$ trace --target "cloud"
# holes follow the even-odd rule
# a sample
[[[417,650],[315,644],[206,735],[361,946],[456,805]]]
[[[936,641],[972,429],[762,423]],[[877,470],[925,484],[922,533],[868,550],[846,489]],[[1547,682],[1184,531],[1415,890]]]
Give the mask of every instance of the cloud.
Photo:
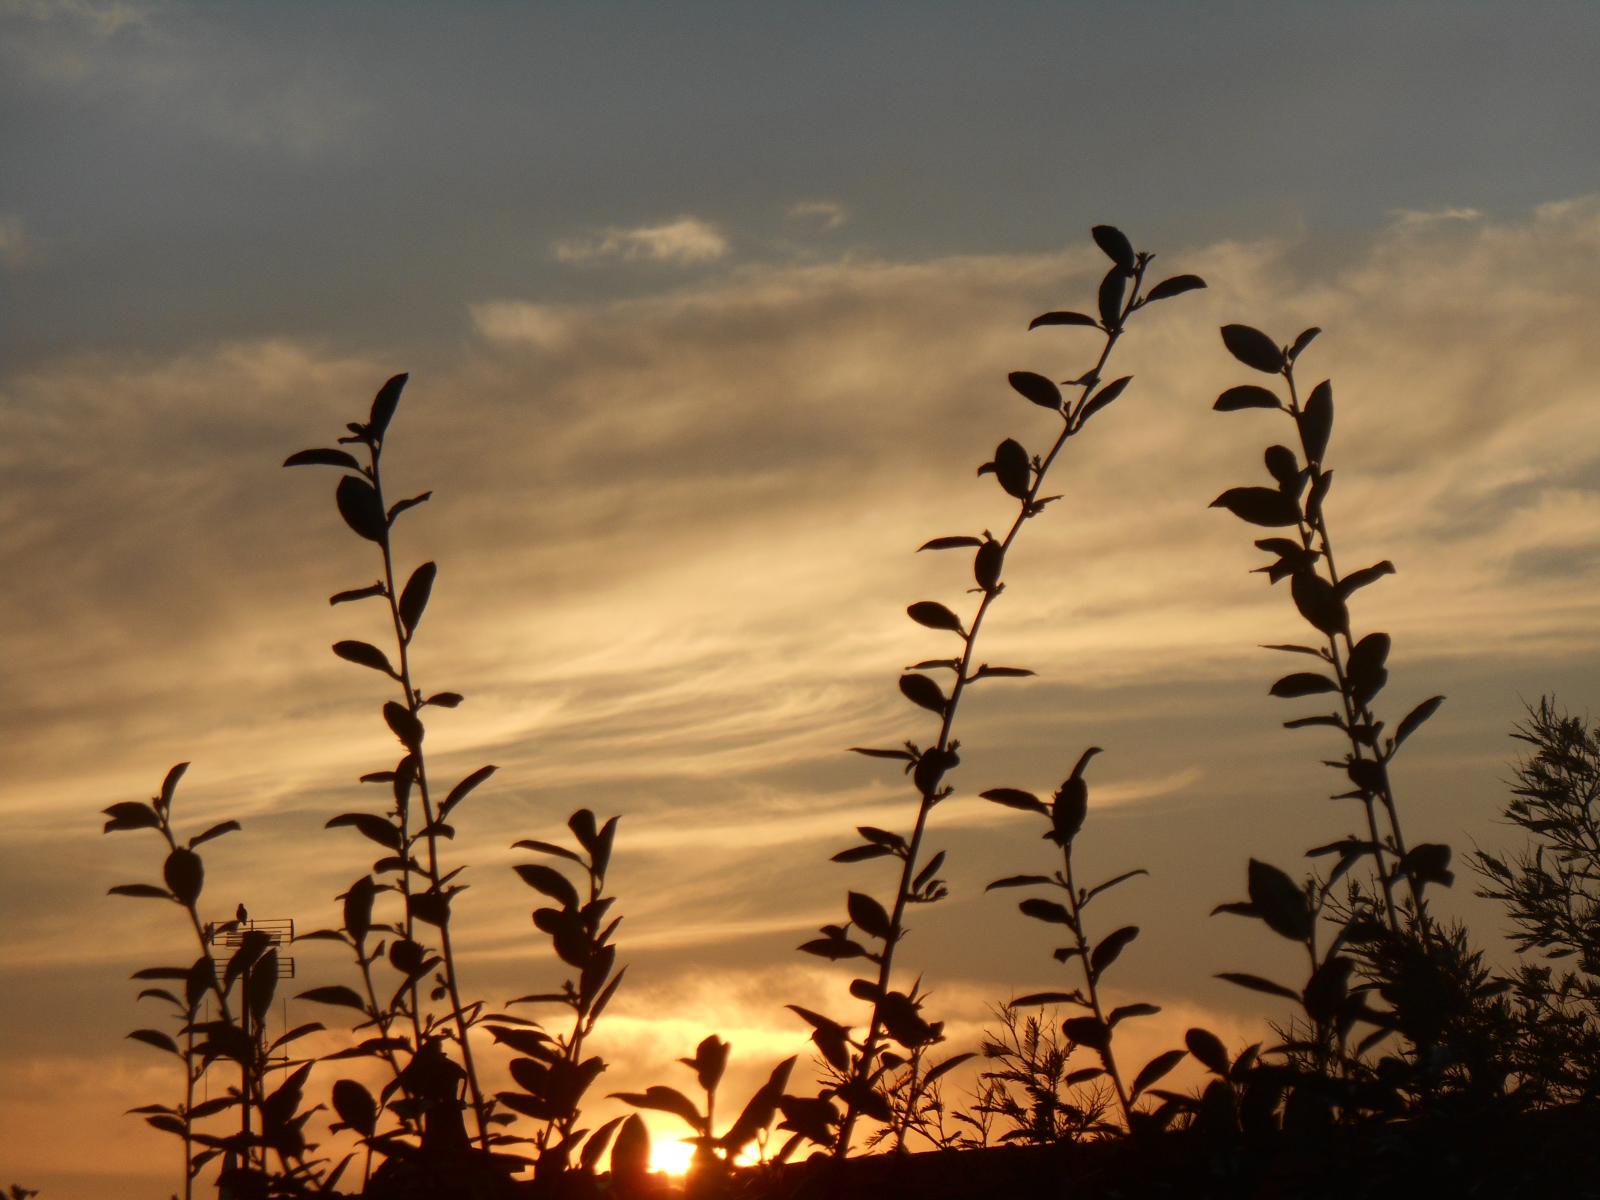
[[[792,203],[786,210],[786,217],[791,221],[809,226],[823,232],[831,232],[843,226],[848,221],[848,213],[844,206],[834,201],[822,200],[809,200]]]
[[[28,263],[36,253],[37,247],[26,231],[21,218],[13,214],[0,213],[0,265],[11,269],[19,268]]]
[[[729,244],[725,236],[712,224],[691,216],[684,216],[662,224],[629,229],[610,228],[597,235],[557,240],[551,247],[558,262],[583,263],[606,258],[685,265],[691,265],[719,260],[728,253]]]
[[[1389,215],[1392,222],[1400,227],[1413,227],[1460,222],[1473,222],[1481,220],[1484,214],[1476,209],[1464,207],[1450,207],[1436,210],[1419,210],[1397,209],[1391,211]]]

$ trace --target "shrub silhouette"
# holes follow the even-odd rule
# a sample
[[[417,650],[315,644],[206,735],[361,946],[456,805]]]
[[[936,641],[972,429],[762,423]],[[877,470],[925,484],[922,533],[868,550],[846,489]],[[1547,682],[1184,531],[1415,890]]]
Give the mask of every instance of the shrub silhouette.
[[[1066,931],[1055,958],[1071,972],[1071,987],[1018,997],[1000,1008],[1001,1032],[933,1060],[945,1025],[926,1016],[924,982],[897,979],[894,959],[911,907],[944,899],[944,851],[927,852],[933,810],[954,792],[957,710],[974,684],[1033,673],[979,660],[977,644],[1022,527],[1056,500],[1043,483],[1066,444],[1131,382],[1103,376],[1130,319],[1150,304],[1206,285],[1184,274],[1144,288],[1151,257],[1109,225],[1092,232],[1110,262],[1091,312],[1049,311],[1029,325],[1093,328],[1102,338],[1094,363],[1062,388],[1041,373],[1011,372],[1010,388],[1061,422],[1042,455],[1007,437],[981,467],[1017,505],[1005,534],[936,536],[921,549],[971,551],[976,603],[966,619],[936,600],[909,605],[913,622],[958,641],[953,653],[907,667],[899,691],[938,720],[932,741],[855,751],[900,765],[917,805],[908,834],[864,825],[834,862],[895,861],[897,880],[887,898],[847,890],[844,919],[799,948],[828,960],[868,962],[849,990],[868,1007],[864,1030],[795,1004],[819,1058],[819,1087],[788,1092],[796,1058],[783,1059],[729,1124],[715,1108],[731,1047],[713,1033],[678,1063],[694,1072],[704,1103],[667,1084],[611,1097],[683,1119],[697,1150],[687,1188],[694,1195],[854,1195],[841,1165],[866,1117],[865,1146],[907,1149],[909,1138],[980,1154],[999,1143],[1091,1153],[1162,1144],[1173,1174],[1139,1194],[1237,1194],[1259,1188],[1286,1134],[1346,1160],[1362,1129],[1400,1138],[1410,1117],[1512,1116],[1594,1097],[1600,1077],[1600,823],[1600,737],[1544,701],[1516,735],[1532,746],[1507,816],[1537,840],[1521,857],[1474,856],[1485,894],[1508,905],[1520,950],[1576,961],[1576,970],[1524,962],[1513,980],[1494,976],[1464,930],[1430,915],[1427,888],[1452,883],[1448,846],[1405,841],[1389,765],[1443,698],[1417,703],[1389,732],[1372,707],[1387,683],[1388,635],[1352,632],[1350,597],[1394,570],[1388,561],[1340,574],[1326,517],[1333,390],[1324,380],[1302,400],[1295,370],[1317,329],[1283,346],[1247,325],[1224,326],[1224,348],[1247,367],[1281,380],[1283,394],[1252,382],[1227,389],[1217,410],[1273,409],[1293,422],[1298,446],[1266,449],[1270,485],[1229,488],[1213,504],[1275,534],[1255,542],[1315,638],[1270,648],[1317,664],[1276,679],[1270,693],[1286,699],[1326,696],[1334,709],[1284,723],[1339,732],[1338,798],[1357,801],[1362,829],[1307,852],[1332,866],[1305,879],[1251,858],[1245,898],[1214,910],[1253,918],[1305,951],[1307,976],[1299,987],[1236,971],[1219,977],[1299,1007],[1277,1044],[1233,1050],[1201,1027],[1130,1074],[1114,1052],[1117,1026],[1159,1011],[1147,1002],[1109,1007],[1101,982],[1140,929],[1088,924],[1090,906],[1142,867],[1084,886],[1073,855],[1090,815],[1087,749],[1050,801],[1012,786],[987,789],[984,799],[1039,815],[1060,862],[991,882],[990,889],[1045,888],[1019,902],[1020,913]],[[240,828],[227,820],[185,838],[172,821],[181,763],[151,800],[108,807],[105,831],[154,830],[164,845],[159,881],[118,885],[112,893],[175,904],[196,941],[194,962],[139,970],[140,996],[165,1005],[171,1026],[130,1033],[179,1064],[178,1098],[132,1110],[182,1145],[183,1196],[213,1164],[218,1189],[239,1198],[340,1194],[341,1183],[372,1197],[644,1196],[658,1190],[648,1175],[649,1134],[637,1114],[585,1126],[584,1102],[606,1063],[592,1051],[596,1026],[624,980],[607,877],[620,821],[580,809],[567,822],[576,846],[521,839],[517,876],[540,897],[531,917],[569,976],[553,989],[506,1002],[554,1007],[568,1024],[559,1030],[469,996],[461,981],[451,922],[465,867],[444,859],[460,807],[497,769],[478,767],[439,796],[424,750],[429,709],[456,709],[462,695],[417,687],[412,652],[438,573],[430,561],[401,576],[392,536],[399,518],[432,494],[386,499],[381,459],[407,376],[393,376],[335,447],[298,451],[284,465],[335,468],[335,506],[346,527],[378,552],[379,578],[330,597],[332,605],[380,600],[390,648],[354,638],[333,644],[336,656],[385,677],[396,690],[379,712],[400,746],[397,762],[360,778],[383,789],[382,807],[331,817],[378,847],[378,857],[340,894],[340,926],[301,935],[348,948],[353,982],[313,986],[298,998],[353,1013],[354,1044],[319,1058],[294,1057],[322,1023],[305,1023],[269,1041],[264,1017],[279,985],[278,945],[240,906],[230,919],[205,919],[203,845]],[[943,1095],[955,1069],[981,1055],[987,1063],[970,1109],[955,1113]],[[1303,1194],[1386,1194],[1344,1161]],[[1194,1095],[1156,1087],[1187,1055],[1209,1074]],[[334,1158],[307,1134],[317,1112],[359,1149]],[[514,1087],[487,1093],[480,1061],[502,1051]],[[1040,1159],[1039,1194],[1055,1194],[1069,1162]],[[954,1182],[904,1182],[889,1194],[953,1195]],[[336,1073],[345,1060],[365,1060],[379,1087]],[[1072,1011],[1060,1024],[1021,1012],[1056,1004]],[[753,1144],[767,1166],[752,1174],[735,1165]],[[818,1164],[788,1162],[806,1141],[819,1146]],[[1097,1061],[1074,1069],[1068,1059],[1085,1047]],[[1135,1158],[1099,1159],[1137,1176]],[[774,1126],[788,1137],[769,1155]]]

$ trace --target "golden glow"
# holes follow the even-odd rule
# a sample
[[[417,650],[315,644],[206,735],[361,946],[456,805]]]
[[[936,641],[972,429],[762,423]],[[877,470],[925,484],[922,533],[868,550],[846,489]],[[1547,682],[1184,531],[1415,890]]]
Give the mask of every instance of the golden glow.
[[[650,1162],[651,1170],[673,1176],[683,1176],[687,1171],[695,1148],[686,1142],[670,1138],[652,1139],[650,1154]]]

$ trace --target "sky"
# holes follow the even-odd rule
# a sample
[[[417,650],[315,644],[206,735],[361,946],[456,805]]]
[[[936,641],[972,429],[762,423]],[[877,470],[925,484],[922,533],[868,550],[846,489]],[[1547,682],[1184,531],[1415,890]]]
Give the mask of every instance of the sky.
[[[332,656],[331,642],[382,634],[372,611],[325,602],[378,570],[333,510],[331,473],[279,469],[287,453],[331,441],[392,373],[411,372],[384,461],[393,488],[434,493],[398,527],[401,559],[440,565],[415,657],[423,687],[468,697],[429,725],[430,762],[447,779],[492,762],[500,769],[462,810],[451,861],[470,864],[456,922],[467,990],[499,1001],[556,983],[510,843],[558,836],[574,807],[622,815],[612,881],[628,978],[598,1037],[606,1092],[691,1080],[673,1061],[713,1031],[732,1041],[737,1102],[807,1040],[788,1002],[859,1021],[844,968],[794,952],[855,890],[889,890],[879,866],[830,864],[859,823],[908,829],[916,800],[894,769],[845,750],[933,736],[895,686],[901,667],[949,648],[903,615],[920,598],[972,609],[964,560],[913,551],[930,536],[1004,528],[1011,502],[975,470],[1007,435],[1041,449],[1054,430],[1004,382],[1012,369],[1073,378],[1099,348],[1086,330],[1026,328],[1042,310],[1087,307],[1105,263],[1087,230],[1114,222],[1167,273],[1198,272],[1210,286],[1140,313],[1112,364],[1134,384],[1074,442],[1050,478],[1063,497],[1021,533],[979,657],[1034,668],[1038,678],[975,689],[959,714],[964,762],[932,824],[952,898],[917,913],[900,959],[965,1050],[1008,996],[1065,983],[1046,934],[985,882],[1049,865],[1028,818],[975,798],[996,785],[1050,792],[1092,743],[1091,814],[1075,858],[1092,875],[1148,867],[1097,919],[1144,930],[1118,963],[1113,992],[1163,1005],[1126,1049],[1139,1062],[1202,1022],[1242,1046],[1279,1014],[1212,976],[1297,969],[1259,926],[1207,913],[1242,894],[1249,856],[1296,868],[1305,848],[1349,832],[1355,813],[1328,802],[1330,741],[1277,726],[1305,709],[1266,696],[1283,665],[1257,646],[1301,633],[1287,595],[1264,584],[1248,528],[1206,505],[1227,486],[1260,483],[1271,415],[1212,413],[1214,396],[1251,374],[1222,350],[1216,327],[1241,320],[1284,340],[1322,326],[1302,370],[1335,385],[1330,518],[1343,560],[1398,566],[1353,605],[1357,627],[1393,634],[1388,720],[1436,692],[1449,698],[1395,766],[1408,837],[1469,850],[1518,844],[1500,823],[1523,705],[1550,693],[1579,713],[1597,705],[1600,451],[1593,330],[1600,315],[1600,88],[1591,81],[1600,10],[1585,3],[287,5],[0,0],[0,656],[7,684],[0,739],[0,1182],[42,1188],[47,1200],[171,1192],[170,1141],[121,1113],[177,1087],[162,1057],[123,1035],[158,1018],[135,1005],[132,970],[188,953],[178,913],[104,895],[158,869],[153,838],[100,836],[100,808],[151,795],[173,762],[192,761],[175,813],[190,830],[231,816],[245,827],[207,852],[207,903],[324,926],[366,855],[328,816],[377,803],[355,780],[393,759],[379,678]],[[1502,920],[1464,870],[1444,906],[1503,964]],[[339,957],[311,943],[296,958],[305,985],[349,980]]]

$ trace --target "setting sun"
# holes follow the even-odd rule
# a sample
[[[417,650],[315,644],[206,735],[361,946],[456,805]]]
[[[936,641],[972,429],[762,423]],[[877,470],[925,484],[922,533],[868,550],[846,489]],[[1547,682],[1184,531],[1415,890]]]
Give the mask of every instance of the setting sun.
[[[650,1170],[673,1176],[682,1176],[687,1172],[695,1148],[686,1142],[672,1138],[656,1138],[651,1142],[650,1161]]]

